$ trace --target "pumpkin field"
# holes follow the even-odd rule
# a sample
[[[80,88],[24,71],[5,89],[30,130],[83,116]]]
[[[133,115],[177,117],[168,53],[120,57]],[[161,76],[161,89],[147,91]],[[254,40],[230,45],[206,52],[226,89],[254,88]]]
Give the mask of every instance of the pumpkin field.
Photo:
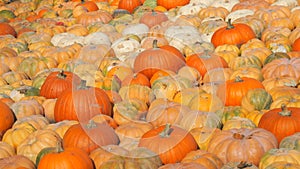
[[[0,0],[0,169],[300,169],[300,0]]]

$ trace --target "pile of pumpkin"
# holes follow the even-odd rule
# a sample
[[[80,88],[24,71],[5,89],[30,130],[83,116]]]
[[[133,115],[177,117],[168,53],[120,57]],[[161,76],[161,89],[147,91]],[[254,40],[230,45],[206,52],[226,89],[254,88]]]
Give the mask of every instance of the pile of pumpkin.
[[[160,169],[190,168],[201,169],[232,169],[252,168],[266,169],[283,168],[300,169],[300,164],[300,24],[300,1],[294,0],[143,0],[104,0],[82,1],[74,0],[66,2],[62,0],[29,0],[9,1],[1,0],[0,17],[0,169],[60,169],[64,168],[81,169],[135,168]]]

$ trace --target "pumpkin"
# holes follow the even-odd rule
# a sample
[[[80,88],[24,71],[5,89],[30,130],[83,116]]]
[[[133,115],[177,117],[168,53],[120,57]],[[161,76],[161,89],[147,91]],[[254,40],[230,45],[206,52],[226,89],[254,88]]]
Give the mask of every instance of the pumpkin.
[[[42,129],[48,125],[49,123],[49,122],[44,116],[40,115],[32,115],[30,116],[26,116],[17,120],[13,125],[13,128],[18,128],[31,126],[35,128],[36,129]]]
[[[287,53],[283,52],[271,52],[273,53],[266,57],[266,58],[263,63],[263,65],[267,65],[267,64],[272,62],[272,61],[277,59],[284,58],[290,59],[290,57]]]
[[[118,125],[120,125],[128,123],[137,122],[145,120],[145,117],[148,109],[148,105],[142,100],[135,98],[131,98],[133,99],[126,99],[114,104],[113,110],[114,114],[113,113],[113,118]]]
[[[129,152],[126,149],[117,145],[106,145],[108,146],[103,146],[92,151],[89,155],[89,156],[93,161],[94,164],[96,168],[98,168],[104,163],[110,159],[111,157],[117,155],[124,156]]]
[[[261,110],[265,109],[269,109],[271,104],[273,101],[271,95],[265,90],[261,88],[255,88],[257,89],[252,89],[247,91],[246,95],[242,98],[241,105],[243,108],[250,112],[256,110],[260,111]]]
[[[141,73],[138,72],[133,74],[128,75],[122,80],[121,85],[124,86],[134,84],[144,85],[150,87],[150,79],[149,81],[148,77]]]
[[[247,116],[246,114],[246,118],[247,118],[254,122],[255,125],[258,126],[260,120],[263,114],[269,110],[261,110],[259,111],[254,111],[248,112]]]
[[[152,129],[145,133],[140,140],[138,146],[141,147],[145,147],[149,149],[158,154],[163,164],[173,163],[180,162],[186,155],[189,152],[197,149],[197,144],[193,137],[190,133],[183,129],[175,125],[166,124],[161,126],[154,129]]]
[[[139,22],[144,24],[147,25],[150,29],[153,26],[161,23],[168,20],[168,18],[166,14],[162,12],[152,11],[150,12],[145,12],[140,19]]]
[[[13,155],[15,156],[2,158],[0,160],[0,168],[13,168],[17,169],[19,168],[32,169],[36,169],[35,165],[31,160],[26,157],[22,155]]]
[[[23,155],[27,157],[32,161],[35,163],[36,162],[36,158],[38,154],[43,148],[56,146],[58,144],[62,141],[60,137],[55,131],[47,129],[40,129],[42,130],[37,130],[25,139],[23,141],[17,148],[17,154],[19,155]]]
[[[300,38],[297,38],[292,45],[292,50],[295,51],[300,51]]]
[[[14,147],[13,147],[9,144],[5,142],[2,142],[1,140],[0,145],[0,158],[10,157],[15,155],[16,153]]]
[[[227,82],[223,85],[220,85],[217,91],[217,96],[223,100],[225,104],[225,106],[237,106],[241,105],[241,101],[243,97],[244,96],[245,96],[248,90],[258,88],[264,88],[264,87],[261,82],[255,79],[251,78],[243,77],[238,77],[238,75],[235,79],[226,81]]]
[[[12,127],[13,124],[15,120],[14,115],[12,111],[9,107],[8,105],[1,101],[0,100],[1,114],[2,119],[1,117],[0,128],[0,137],[1,139],[3,135],[6,131],[7,130]]]
[[[213,169],[217,169],[222,167],[223,163],[220,158],[219,159],[216,155],[203,150],[193,150],[195,151],[190,151],[184,158],[181,163],[195,163],[203,165],[207,168]]]
[[[17,36],[17,34],[15,30],[12,26],[5,22],[1,22],[0,25],[0,35],[11,35],[15,37]]]
[[[86,152],[78,148],[67,148],[63,149],[59,146],[53,146],[49,153],[45,153],[50,150],[48,149],[50,148],[41,150],[46,152],[42,152],[41,154],[45,154],[43,156],[38,163],[38,168],[45,168],[51,169],[65,167],[69,167],[75,169],[84,169],[82,168],[89,169],[94,169],[92,161]]]
[[[237,129],[246,128],[251,129],[256,128],[256,126],[253,121],[249,120],[251,119],[235,116],[225,122],[223,125],[222,129],[223,131],[233,129]]]
[[[103,162],[99,169],[116,168],[120,167],[123,168],[129,167],[132,169],[138,169],[142,166],[147,168],[150,169],[155,169],[159,168],[162,164],[161,160],[160,160],[158,155],[154,152],[146,148],[142,147],[138,147],[126,152],[123,154],[117,153],[110,157],[107,161]]]
[[[99,10],[99,9],[96,3],[92,1],[82,1],[82,2],[76,5],[77,6],[81,6],[85,7],[88,11],[95,11]]]
[[[237,129],[223,130],[218,134],[214,135],[208,145],[207,151],[211,153],[216,154],[222,161],[224,163],[235,161],[247,161],[253,163],[254,165],[258,165],[264,153],[268,151],[273,148],[277,148],[278,144],[277,140],[274,135],[270,132],[264,129],[259,128],[249,129],[244,128],[242,129]]]
[[[234,78],[238,76],[241,77],[245,77],[252,78],[258,80],[262,82],[263,81],[263,77],[260,69],[256,67],[251,67],[245,66],[247,67],[240,67],[233,71],[231,75],[230,74],[230,79],[236,79]]]
[[[140,72],[144,74],[150,79],[153,75],[153,74],[159,70],[170,70],[176,72],[183,66],[185,65],[185,63],[183,55],[177,55],[173,52],[171,52],[175,49],[171,48],[165,49],[157,46],[157,42],[155,39],[153,42],[153,48],[149,49],[147,49],[138,54],[134,62],[134,71],[136,72]]]
[[[300,164],[298,164],[291,162],[281,161],[279,162],[274,162],[266,167],[265,169],[268,169],[281,168],[298,169],[300,166]]]
[[[78,121],[72,120],[66,120],[62,121],[54,123],[48,124],[49,125],[45,126],[45,130],[46,129],[54,130],[61,138],[62,140],[63,138],[63,137],[67,130],[73,125],[78,124]]]
[[[267,169],[267,168],[275,163],[279,163],[285,162],[283,163],[287,164],[287,162],[295,165],[299,165],[300,163],[300,155],[299,151],[289,149],[285,148],[273,148],[266,152],[261,158],[261,160],[259,164],[259,168],[262,169]],[[289,166],[288,164],[287,166]]]
[[[81,80],[81,84],[74,88],[67,89],[58,97],[55,105],[54,112],[55,121],[70,120],[88,121],[92,117],[98,114],[102,114],[111,115],[112,106],[108,97],[106,93],[102,89],[91,87],[86,86],[85,82]]]
[[[300,131],[299,121],[300,115],[298,112],[300,109],[296,107],[287,107],[283,104],[281,108],[274,108],[267,112],[262,116],[258,125],[258,127],[263,128],[273,133],[276,137],[279,143],[280,143],[283,138],[287,136],[289,136],[295,133]],[[272,121],[272,123],[268,122]]]
[[[43,115],[44,113],[43,107],[42,106],[37,100],[33,99],[28,99],[30,100],[23,100],[13,103],[10,108],[11,108],[14,113],[14,114],[17,120],[18,119],[31,115],[39,115],[37,114]]]
[[[218,128],[203,126],[204,127],[199,127],[191,129],[190,132],[193,136],[197,143],[200,150],[204,150],[207,151],[207,145],[208,145],[210,141],[213,136],[213,135],[218,134],[221,130]]]
[[[273,101],[270,107],[270,109],[279,108],[280,108],[282,104],[284,104],[288,107],[300,107],[299,103],[300,97],[299,97],[300,95],[299,94],[295,94],[291,96],[287,95],[288,96],[282,96],[278,98]]]
[[[97,22],[107,23],[113,19],[110,13],[107,12],[102,10],[97,10],[95,11],[87,12],[82,14],[76,18],[77,22],[78,23],[83,25],[86,26],[90,25]]]
[[[174,169],[189,168],[194,168],[201,169],[205,169],[207,168],[203,165],[197,163],[191,162],[189,163],[179,163],[167,164],[160,167],[157,169]]]
[[[222,7],[218,7],[211,6],[204,8],[202,8],[198,13],[198,15],[200,19],[204,19],[210,17],[219,17],[223,19],[227,18],[226,17],[229,13],[229,12],[226,8]]]
[[[224,68],[228,67],[227,63],[223,58],[216,54],[211,52],[202,52],[204,53],[193,54],[186,58],[186,64],[189,66],[194,68],[198,70],[202,77],[203,76],[207,73],[206,72],[212,69],[219,68]]]
[[[266,91],[270,91],[273,88],[281,86],[285,86],[296,87],[297,85],[297,79],[294,77],[277,77],[275,78],[271,78],[265,79],[262,83],[264,86],[266,90]]]
[[[66,72],[62,71],[60,72],[53,72],[48,75],[44,82],[42,86],[41,85],[40,95],[46,97],[47,99],[51,99],[56,98],[60,96],[62,92],[69,88],[72,88],[73,85],[76,86],[80,83],[80,79],[77,75],[72,73],[73,72]]]
[[[156,127],[170,123],[171,125],[175,124],[179,124],[179,123],[185,114],[189,113],[190,109],[187,107],[175,102],[160,98],[159,98],[150,103],[148,111],[146,115],[146,121],[153,125],[155,127]]]
[[[282,140],[279,145],[279,148],[285,148],[297,150],[300,150],[300,132],[298,132],[294,134],[286,137],[282,139]]]
[[[167,9],[168,10],[172,8],[174,8],[178,6],[182,6],[187,5],[190,1],[191,0],[187,0],[177,1],[175,2],[171,0],[157,0],[157,5],[160,6],[161,6]]]
[[[118,7],[118,9],[124,9],[130,12],[131,13],[135,12],[134,11],[137,7],[142,5],[142,4],[141,0],[119,0]]]
[[[63,140],[63,147],[66,148],[79,148],[83,150],[89,154],[90,152],[94,150],[100,146],[103,146],[111,144],[115,144],[115,145],[119,143],[119,141],[118,137],[112,128],[106,123],[97,123],[92,120],[91,119],[88,123],[78,124],[73,125],[68,129],[64,135]]]
[[[222,118],[222,123],[224,124],[229,120],[234,117],[246,117],[246,116],[248,113],[248,111],[244,108],[241,106],[225,106],[224,108],[217,111],[216,114],[220,117]]]
[[[120,97],[121,95],[122,100],[139,99],[141,100],[148,105],[155,99],[155,96],[150,87],[134,84],[133,85],[125,86],[121,87],[118,93],[119,93]]]
[[[180,122],[180,126],[189,131],[190,130],[194,128],[206,126],[208,127],[219,128],[221,127],[221,121],[220,117],[216,114],[215,113],[206,111],[207,112],[202,111],[194,110],[186,114],[182,118]]]
[[[221,169],[258,169],[258,167],[250,162],[245,161],[242,161],[238,162],[229,162],[223,165]]]
[[[162,98],[167,99],[172,101],[176,93],[186,88],[194,87],[193,86],[192,81],[191,81],[188,79],[178,75],[174,75],[176,76],[164,76],[160,77],[153,82],[153,84],[151,84],[151,88],[156,98]]]
[[[214,45],[216,47],[220,45],[226,44],[230,44],[241,45],[245,43],[249,40],[255,38],[256,36],[254,32],[251,27],[245,24],[241,23],[232,24],[231,21],[231,19],[229,19],[226,27],[223,27],[215,31],[212,37],[211,41]]]

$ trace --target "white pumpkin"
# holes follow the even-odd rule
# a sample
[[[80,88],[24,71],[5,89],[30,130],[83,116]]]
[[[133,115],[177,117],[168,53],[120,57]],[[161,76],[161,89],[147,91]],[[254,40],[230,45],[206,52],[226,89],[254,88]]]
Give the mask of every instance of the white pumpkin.
[[[146,25],[142,23],[134,23],[136,24],[131,24],[127,26],[127,27],[122,30],[122,34],[123,36],[127,35],[131,35],[131,34],[139,36],[140,39],[142,39],[147,36],[147,34],[149,31],[149,27]]]
[[[84,38],[84,45],[93,45],[102,44],[109,45],[110,47],[111,43],[111,42],[109,38],[105,33],[101,32],[95,32],[93,33],[92,33],[88,35],[85,37]]]
[[[207,6],[209,6],[216,0],[190,0],[190,3],[188,4],[203,4]]]
[[[188,3],[190,4],[180,7],[180,8],[178,12],[178,15],[197,15],[201,9],[205,8],[208,6],[206,5],[201,3],[195,4],[197,3]]]
[[[168,40],[169,44],[169,45],[173,46],[179,50],[182,51],[185,46],[188,45],[192,44],[199,41],[202,41],[201,36],[199,32],[195,27],[191,26],[170,26],[165,32],[164,37]]]
[[[75,43],[84,44],[84,37],[82,36],[78,36],[71,33],[65,33],[67,32],[63,33],[62,33],[54,35],[51,39],[51,42],[54,46],[63,47],[69,46],[75,44]]]
[[[115,41],[113,43],[111,46],[115,53],[117,58],[121,60],[121,61],[125,61],[126,59],[130,54],[130,53],[134,52],[138,49],[141,48],[141,44],[140,43],[137,39],[133,38],[126,37],[122,37]]]
[[[230,12],[235,4],[239,3],[239,0],[215,0],[211,5],[211,6],[216,7],[223,7],[225,8]]]
[[[235,21],[235,20],[249,15],[253,15],[254,13],[254,11],[253,10],[245,9],[239,9],[241,10],[237,10],[230,13],[226,16],[225,20],[227,23],[228,19],[231,19],[231,22]]]
[[[298,6],[298,1],[296,0],[277,0],[277,1],[271,4],[271,6],[285,6],[290,8],[291,9],[297,6]]]

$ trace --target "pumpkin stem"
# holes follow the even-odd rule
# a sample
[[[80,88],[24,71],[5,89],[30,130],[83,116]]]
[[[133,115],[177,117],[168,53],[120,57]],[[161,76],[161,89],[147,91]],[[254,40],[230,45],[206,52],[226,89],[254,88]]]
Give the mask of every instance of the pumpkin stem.
[[[67,75],[63,72],[65,71],[63,70],[56,76],[61,79],[65,79]]]
[[[242,169],[245,168],[250,167],[253,165],[250,163],[245,162],[247,161],[241,161],[237,166],[238,169]]]
[[[88,86],[86,84],[86,80],[81,80],[81,81],[78,87],[76,88],[80,90],[81,89],[88,89]]]
[[[238,139],[243,139],[245,136],[241,134],[237,133],[234,133],[233,136],[233,138]]]
[[[282,104],[281,107],[282,111],[278,113],[282,116],[291,116],[291,111],[289,111],[286,105],[287,104]]]
[[[170,135],[173,131],[172,127],[171,129],[171,124],[169,123],[167,123],[164,129],[160,134],[159,132],[159,136],[165,138],[165,137],[169,137]]]
[[[231,22],[231,18],[228,19],[226,30],[227,29],[228,30],[229,29],[233,29],[234,27],[232,23]]]
[[[90,129],[93,128],[97,127],[97,125],[94,120],[89,120],[88,125],[87,123],[86,128]]]
[[[236,76],[235,78],[235,82],[243,82],[243,80],[240,76]]]
[[[158,45],[158,41],[159,40],[155,39],[153,41],[153,48],[159,48]]]
[[[57,142],[56,146],[55,147],[55,152],[59,153],[62,152],[63,152],[63,148],[62,147],[61,142]]]

